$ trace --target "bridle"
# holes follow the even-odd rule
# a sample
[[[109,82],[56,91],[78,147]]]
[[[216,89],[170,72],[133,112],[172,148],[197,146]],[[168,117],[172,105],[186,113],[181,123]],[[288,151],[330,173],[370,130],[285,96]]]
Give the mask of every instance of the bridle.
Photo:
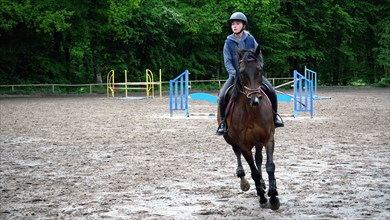
[[[264,92],[262,89],[261,84],[260,82],[260,86],[256,88],[250,88],[244,85],[242,90],[240,90],[240,93],[244,94],[247,98],[247,99],[252,100],[256,103],[258,103],[262,98],[262,94],[264,94]],[[256,60],[253,58],[248,58],[246,61],[247,63]],[[244,60],[239,60],[239,66],[243,61]]]
[[[241,89],[240,93],[244,94],[248,99],[251,99],[252,97],[252,95],[257,94],[257,98],[261,98],[263,93],[264,93],[261,87],[261,85],[257,88],[253,89],[249,88],[246,86],[244,86],[244,90],[242,91]]]

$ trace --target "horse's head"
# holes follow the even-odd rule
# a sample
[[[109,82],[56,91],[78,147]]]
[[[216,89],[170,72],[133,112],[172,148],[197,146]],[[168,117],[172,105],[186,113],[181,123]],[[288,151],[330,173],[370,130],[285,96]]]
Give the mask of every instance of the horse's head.
[[[254,50],[238,50],[239,60],[238,68],[237,73],[237,83],[240,88],[240,92],[244,94],[250,101],[250,105],[258,105],[262,97],[261,89],[263,70],[263,58],[261,52],[260,45]]]

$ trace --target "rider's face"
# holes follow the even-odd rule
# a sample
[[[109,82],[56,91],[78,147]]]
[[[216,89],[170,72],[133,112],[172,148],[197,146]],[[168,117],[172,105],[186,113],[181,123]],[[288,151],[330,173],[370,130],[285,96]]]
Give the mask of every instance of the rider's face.
[[[231,22],[231,28],[234,34],[236,34],[240,33],[240,32],[243,28],[244,25],[242,21],[235,20]]]

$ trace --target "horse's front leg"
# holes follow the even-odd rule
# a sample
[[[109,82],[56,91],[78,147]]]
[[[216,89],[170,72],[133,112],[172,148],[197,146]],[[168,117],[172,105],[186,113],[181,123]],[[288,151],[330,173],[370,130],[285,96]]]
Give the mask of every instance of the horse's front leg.
[[[237,159],[237,167],[236,171],[237,177],[239,177],[241,180],[240,186],[242,191],[247,191],[250,189],[250,185],[248,181],[247,181],[245,177],[245,173],[244,169],[242,165],[241,156],[241,152],[238,145],[232,145],[232,147]]]
[[[248,146],[246,146],[246,148],[241,147],[241,151],[249,166],[251,170],[251,176],[255,183],[257,194],[257,195],[261,197],[261,207],[264,207],[264,202],[266,205],[266,199],[264,195],[265,192],[263,186],[265,186],[261,184],[261,177],[260,173],[257,168],[252,154],[252,147]]]
[[[266,147],[267,160],[266,165],[266,169],[268,174],[269,182],[269,187],[268,196],[270,196],[270,208],[273,210],[278,210],[280,206],[280,202],[277,196],[278,196],[277,188],[276,183],[276,179],[274,174],[275,170],[275,165],[273,161],[274,144],[274,140],[272,140]]]
[[[262,208],[266,208],[267,206],[267,199],[265,196],[265,192],[266,186],[264,181],[262,177],[261,166],[262,168],[262,162],[263,158],[262,153],[263,146],[262,143],[258,145],[256,145],[255,160],[256,165],[260,176],[260,185],[258,191],[260,191],[260,205]]]

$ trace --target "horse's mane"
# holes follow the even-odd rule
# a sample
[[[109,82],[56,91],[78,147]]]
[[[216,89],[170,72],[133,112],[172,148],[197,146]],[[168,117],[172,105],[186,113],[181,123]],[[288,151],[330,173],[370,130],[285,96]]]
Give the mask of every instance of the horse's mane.
[[[241,88],[240,75],[239,66],[241,62],[247,63],[251,61],[256,60],[258,65],[260,66],[260,69],[263,69],[263,57],[260,48],[257,49],[260,51],[255,50],[245,49],[240,50],[240,49],[237,50],[239,59],[238,64],[238,66],[236,68],[236,75],[235,80],[232,91],[232,96],[233,100],[236,100],[236,98],[240,92]],[[258,51],[259,53],[259,54],[257,53]]]

